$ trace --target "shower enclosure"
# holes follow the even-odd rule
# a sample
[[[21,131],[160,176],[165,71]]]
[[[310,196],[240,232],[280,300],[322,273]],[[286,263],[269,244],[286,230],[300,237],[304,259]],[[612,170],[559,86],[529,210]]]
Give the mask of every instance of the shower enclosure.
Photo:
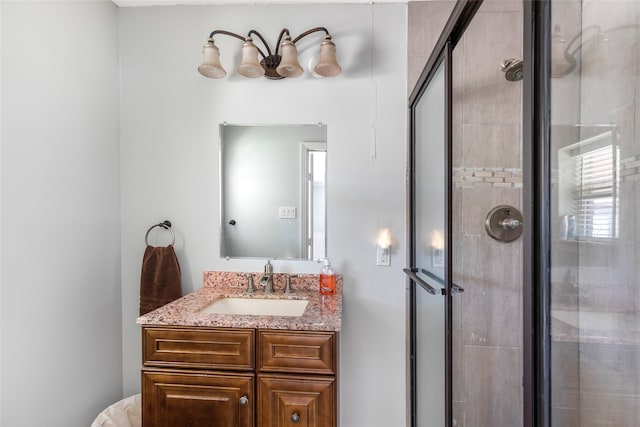
[[[409,264],[405,270],[409,278],[409,423],[412,427],[467,426],[640,426],[640,140],[640,2],[619,0],[513,1],[458,1],[410,97],[411,122],[409,204]]]

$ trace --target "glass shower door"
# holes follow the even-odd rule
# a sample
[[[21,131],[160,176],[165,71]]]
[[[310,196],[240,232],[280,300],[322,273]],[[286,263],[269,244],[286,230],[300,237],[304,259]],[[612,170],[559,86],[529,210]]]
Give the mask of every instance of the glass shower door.
[[[551,251],[550,304],[551,426],[640,426],[640,1],[594,0],[570,2],[552,2],[549,32],[551,51],[550,206]]]
[[[447,184],[445,173],[445,82],[444,67],[442,63],[435,70],[424,92],[412,110],[413,134],[411,176],[411,267],[404,270],[411,278],[409,293],[411,347],[410,351],[411,401],[412,426],[417,427],[445,426],[445,300],[443,296],[445,239],[445,191]]]
[[[411,196],[411,268],[405,270],[412,278],[410,283],[412,391],[412,426],[424,427],[483,426],[523,426],[523,303],[523,241],[516,236],[511,240],[491,238],[485,228],[488,214],[498,207],[506,207],[506,212],[517,212],[522,207],[522,90],[521,73],[523,41],[522,32],[523,6],[520,2],[486,0],[482,2],[459,3],[452,15],[454,24],[445,26],[444,43],[428,73],[426,89],[412,109]],[[499,223],[507,229],[522,229],[522,220]],[[509,72],[502,72],[500,65],[510,63]]]

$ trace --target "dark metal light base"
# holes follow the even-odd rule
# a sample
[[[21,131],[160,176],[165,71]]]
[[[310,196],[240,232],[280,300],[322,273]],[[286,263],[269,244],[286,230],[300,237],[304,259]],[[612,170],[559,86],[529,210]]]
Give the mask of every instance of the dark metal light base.
[[[281,55],[271,55],[260,61],[261,66],[265,69],[265,73],[264,77],[273,80],[277,80],[285,78],[285,77],[278,74],[276,70],[277,67],[280,63],[281,59]]]

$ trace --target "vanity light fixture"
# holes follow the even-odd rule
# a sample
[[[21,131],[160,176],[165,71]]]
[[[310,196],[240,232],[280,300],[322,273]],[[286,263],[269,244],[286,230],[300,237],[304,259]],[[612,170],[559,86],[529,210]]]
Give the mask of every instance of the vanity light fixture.
[[[325,27],[317,27],[308,30],[293,39],[288,29],[282,29],[279,36],[275,51],[273,52],[261,34],[254,30],[250,30],[246,37],[224,30],[213,30],[203,48],[203,62],[198,68],[198,72],[205,77],[216,79],[223,78],[227,74],[220,62],[220,52],[214,41],[214,35],[221,34],[237,38],[244,41],[242,48],[242,60],[237,70],[240,75],[249,78],[265,77],[274,80],[289,77],[298,77],[304,72],[298,61],[297,51],[295,43],[304,37],[316,32],[323,31],[325,36],[320,48],[319,59],[312,69],[313,73],[323,77],[332,77],[340,74],[341,69],[336,60],[336,49],[331,36]],[[266,54],[254,43],[252,36],[257,36],[266,50]],[[259,62],[258,53],[262,58]]]

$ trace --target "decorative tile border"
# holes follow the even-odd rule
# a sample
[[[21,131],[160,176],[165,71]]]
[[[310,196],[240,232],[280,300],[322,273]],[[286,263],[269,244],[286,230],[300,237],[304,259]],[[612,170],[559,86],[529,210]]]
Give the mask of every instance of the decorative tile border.
[[[453,187],[460,188],[488,187],[493,188],[522,188],[523,182],[523,173],[521,168],[475,168],[453,167]]]

